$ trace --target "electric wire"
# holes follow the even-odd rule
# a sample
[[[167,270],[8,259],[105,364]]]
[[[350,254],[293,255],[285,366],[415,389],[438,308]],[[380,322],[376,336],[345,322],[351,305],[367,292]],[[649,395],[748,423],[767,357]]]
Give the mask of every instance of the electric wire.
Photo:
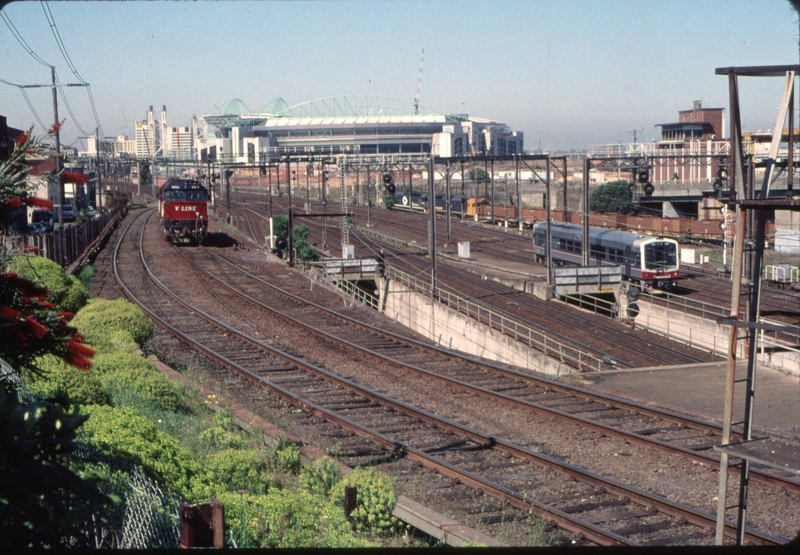
[[[30,46],[26,42],[8,17],[4,12],[0,12],[0,15],[11,32],[26,52],[37,61],[41,64],[47,67],[51,67],[51,65],[46,62],[34,52]]]
[[[64,59],[72,73],[86,89],[95,123],[100,136],[104,136],[91,90],[90,84],[80,75],[70,57],[64,44],[54,18],[47,2],[43,0],[40,3],[51,30],[58,47],[61,52]],[[77,121],[68,105],[65,94],[62,90],[61,96],[68,108],[72,121],[81,132],[85,135],[91,135],[80,126]]]
[[[69,114],[71,119],[80,132],[85,135],[89,135],[90,133],[84,130],[80,125],[75,117],[70,105],[64,92],[63,87],[58,87],[59,92],[62,99]],[[57,72],[56,73],[56,84],[60,85]]]

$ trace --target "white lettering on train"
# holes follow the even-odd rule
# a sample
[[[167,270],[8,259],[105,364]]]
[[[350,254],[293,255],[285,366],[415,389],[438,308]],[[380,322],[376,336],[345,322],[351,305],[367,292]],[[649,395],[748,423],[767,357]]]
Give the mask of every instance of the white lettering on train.
[[[177,211],[190,211],[194,212],[196,211],[196,207],[194,206],[178,206],[176,207]]]

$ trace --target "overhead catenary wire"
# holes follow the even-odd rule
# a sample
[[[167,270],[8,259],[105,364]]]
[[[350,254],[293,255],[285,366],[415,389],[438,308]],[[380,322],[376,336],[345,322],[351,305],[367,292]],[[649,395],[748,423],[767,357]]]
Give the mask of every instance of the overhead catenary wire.
[[[30,56],[34,58],[38,62],[46,67],[50,67],[50,65],[35,53],[32,48],[28,45],[19,32],[5,13],[0,12],[0,15],[13,35]]]
[[[73,74],[86,89],[95,123],[100,135],[103,136],[102,126],[100,123],[92,93],[90,84],[80,75],[70,57],[66,47],[60,35],[57,25],[47,2],[43,0],[41,2],[42,8],[61,54]],[[81,133],[85,135],[92,135],[79,125],[67,102],[65,93],[62,91],[61,96],[65,103],[72,120]]]

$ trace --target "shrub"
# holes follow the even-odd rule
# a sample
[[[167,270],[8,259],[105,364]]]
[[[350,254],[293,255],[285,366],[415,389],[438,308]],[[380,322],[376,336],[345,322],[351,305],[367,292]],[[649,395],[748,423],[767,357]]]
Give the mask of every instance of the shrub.
[[[93,281],[94,276],[96,273],[96,268],[91,265],[85,265],[81,270],[79,274],[79,278],[83,286],[88,289],[91,285]]]
[[[278,468],[287,470],[291,472],[297,472],[301,466],[301,461],[299,448],[296,444],[286,441],[283,436],[278,438],[273,457],[273,463]]]
[[[340,472],[337,463],[329,457],[324,457],[314,461],[309,465],[304,467],[301,471],[300,478],[301,485],[308,491],[313,494],[321,497],[328,498],[333,490],[340,480]]]
[[[169,411],[184,411],[186,407],[182,399],[182,388],[158,371],[152,362],[138,355],[124,352],[102,353],[96,356],[94,360],[93,370],[98,380],[106,386],[112,394],[116,391],[125,391],[133,394],[142,400]]]
[[[202,467],[178,441],[165,433],[158,431],[153,423],[139,414],[138,410],[132,407],[111,407],[94,405],[82,407],[80,411],[90,417],[82,427],[87,441],[93,444],[102,452],[123,457],[140,466],[147,475],[160,482],[185,499],[192,500],[192,482],[194,478],[204,474]]]
[[[401,526],[400,520],[390,515],[396,503],[396,497],[392,478],[374,468],[363,469],[357,468],[352,475],[345,476],[337,486],[332,497],[336,506],[343,506],[345,485],[357,488],[357,498],[356,507],[350,515],[351,520],[359,531],[381,534],[386,534],[398,531]]]
[[[93,299],[79,312],[75,316],[71,322],[87,339],[91,345],[95,342],[102,343],[102,338],[110,332],[122,330],[129,332],[140,347],[153,336],[154,323],[135,305],[123,299],[112,300],[100,299]]]
[[[46,355],[36,360],[41,373],[28,376],[28,388],[33,394],[43,398],[63,398],[72,403],[83,405],[91,404],[106,405],[111,405],[111,396],[106,386],[98,380],[93,372],[76,368],[67,364],[63,360],[51,355]]]
[[[231,410],[229,408],[222,411],[216,412],[213,417],[214,426],[205,430],[200,433],[200,439],[206,441],[213,447],[219,449],[242,448],[248,444],[248,440],[234,422]]]
[[[232,533],[240,548],[291,548],[314,547],[330,548],[341,547],[379,547],[355,537],[342,509],[329,501],[321,502],[319,498],[306,492],[295,493],[285,490],[272,490],[267,495],[251,496],[234,493],[224,493],[218,498],[225,506],[225,518],[227,527]]]
[[[8,271],[17,272],[20,277],[37,282],[48,289],[47,300],[53,304],[58,311],[65,312],[75,312],[86,304],[89,295],[77,279],[70,278],[58,264],[50,260],[37,256],[20,256],[11,260]]]
[[[99,353],[103,353],[110,354],[120,352],[136,354],[140,346],[135,340],[133,336],[130,332],[123,330],[113,330],[101,336],[94,335],[91,339],[90,345]]]
[[[251,449],[245,450],[227,449],[206,457],[203,463],[205,474],[203,478],[195,482],[194,498],[207,500],[212,497],[218,497],[225,492],[233,492],[242,491],[250,495],[262,495],[269,492],[274,483],[267,473],[267,466],[258,451]]]
[[[75,313],[77,312],[86,305],[89,299],[89,293],[79,279],[71,275],[69,279],[71,284],[69,288],[68,288],[60,305],[61,311]]]

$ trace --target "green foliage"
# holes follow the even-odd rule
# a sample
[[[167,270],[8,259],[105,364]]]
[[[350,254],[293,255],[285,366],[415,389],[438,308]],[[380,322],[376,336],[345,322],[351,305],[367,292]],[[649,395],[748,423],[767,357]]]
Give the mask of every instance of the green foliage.
[[[193,495],[195,499],[208,500],[212,497],[218,497],[225,492],[245,492],[249,495],[260,495],[269,492],[274,483],[267,471],[267,465],[259,452],[253,449],[244,450],[234,449],[227,449],[207,456],[202,464],[206,474],[201,479],[196,480]]]
[[[138,465],[150,477],[161,482],[185,499],[194,499],[192,495],[192,482],[205,474],[201,466],[186,448],[180,445],[179,441],[158,430],[152,422],[140,415],[137,409],[130,407],[85,406],[81,408],[81,412],[88,415],[89,419],[83,427],[88,442],[95,446],[102,452],[123,457]]]
[[[90,344],[103,344],[103,337],[112,332],[121,330],[129,332],[137,343],[141,346],[152,337],[154,326],[153,322],[135,305],[123,299],[112,300],[100,299],[93,299],[77,314],[71,322],[86,337],[86,341]]]
[[[329,457],[323,457],[314,461],[309,465],[302,468],[300,475],[300,483],[306,490],[313,494],[321,497],[328,498],[335,487],[339,482],[341,478],[339,468],[336,462]]]
[[[31,393],[42,398],[64,398],[72,404],[85,405],[90,404],[111,405],[111,395],[105,385],[98,380],[93,372],[76,368],[67,364],[61,359],[52,355],[46,355],[36,360],[41,372],[30,376],[26,382]]]
[[[213,448],[220,449],[240,449],[245,447],[248,443],[247,438],[243,435],[234,421],[230,408],[216,412],[213,417],[214,426],[207,429],[200,433],[200,439],[208,442]]]
[[[0,205],[12,206],[16,203],[20,203],[34,194],[37,184],[32,180],[27,179],[31,167],[27,160],[29,156],[35,158],[50,158],[50,146],[31,134],[32,128],[15,140],[11,152],[0,161]]]
[[[38,401],[27,404],[20,402],[16,393],[9,393],[0,387],[0,544],[5,547],[36,548],[56,548],[66,539],[79,540],[84,523],[93,515],[101,522],[105,520],[103,506],[114,500],[102,494],[96,486],[101,477],[82,466],[71,457],[77,445],[75,441],[76,432],[86,418],[74,412],[67,412],[62,405],[51,401]]]
[[[79,274],[79,278],[83,286],[88,289],[91,285],[93,281],[94,276],[96,273],[96,268],[91,265],[85,265],[81,270]]]
[[[113,394],[117,391],[124,391],[132,393],[142,400],[168,411],[183,411],[187,409],[183,399],[182,387],[159,372],[152,362],[138,355],[124,352],[100,353],[94,358],[93,372],[101,383]]]
[[[274,453],[274,458],[276,465],[280,468],[295,472],[299,471],[301,465],[301,461],[299,447],[294,443],[288,441],[282,436],[278,438]]]
[[[597,212],[612,212],[621,214],[634,215],[640,212],[639,206],[631,202],[631,195],[628,181],[619,180],[603,184],[597,186],[591,194],[590,203],[590,210]]]
[[[401,522],[391,514],[396,502],[393,479],[386,474],[371,467],[366,469],[357,468],[352,475],[345,476],[337,486],[332,496],[334,503],[339,506],[343,506],[345,485],[357,488],[357,498],[356,507],[351,514],[350,518],[357,530],[379,534],[387,534],[399,531],[401,527]]]
[[[293,492],[285,490],[271,490],[268,494],[255,496],[227,493],[221,494],[218,498],[225,506],[226,527],[233,533],[239,548],[306,548],[375,547],[379,546],[355,537],[341,507],[305,492]]]
[[[308,243],[307,239],[311,231],[310,227],[306,225],[293,225],[293,245],[298,258],[302,260],[319,260],[319,252],[312,246]],[[280,214],[273,217],[273,230],[276,236],[288,236],[288,216]]]
[[[13,258],[9,265],[10,271],[16,272],[20,277],[31,280],[48,289],[47,301],[53,304],[56,310],[62,312],[75,312],[85,305],[88,299],[88,294],[79,281],[68,276],[60,265],[52,261],[38,256],[24,255]]]
[[[140,347],[130,332],[123,330],[114,330],[103,335],[93,334],[90,341],[91,347],[95,349],[98,354],[103,353],[111,353],[122,352],[132,354],[136,354]]]
[[[390,209],[391,208],[396,204],[396,201],[394,195],[385,194],[383,197],[383,204],[384,208]]]

